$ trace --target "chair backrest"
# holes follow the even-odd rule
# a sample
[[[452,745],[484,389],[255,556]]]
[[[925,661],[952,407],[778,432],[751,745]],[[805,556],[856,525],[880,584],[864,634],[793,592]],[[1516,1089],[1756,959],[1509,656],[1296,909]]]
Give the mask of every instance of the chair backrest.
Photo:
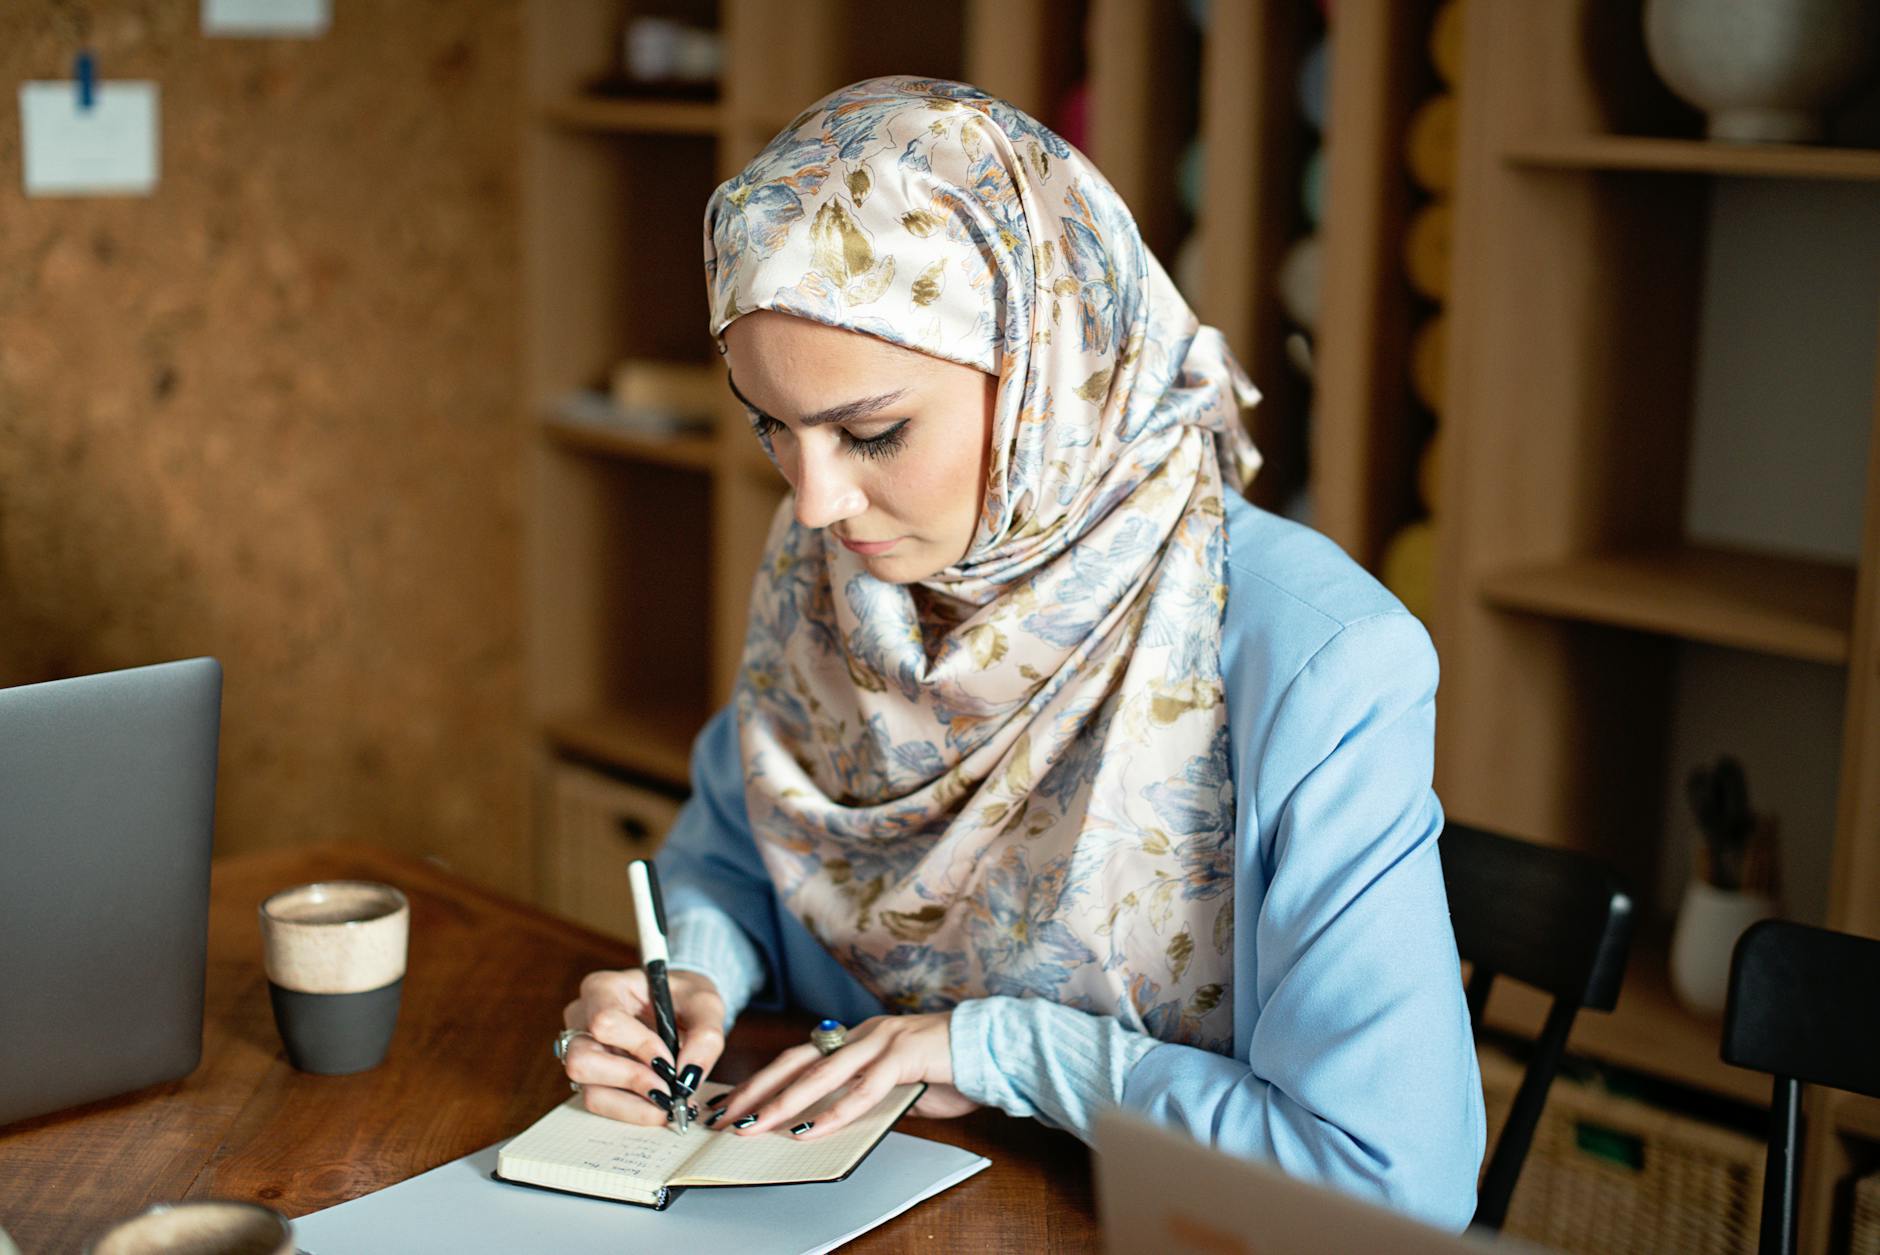
[[[1733,954],[1721,1052],[1724,1062],[1806,1082],[1880,1097],[1880,941],[1783,920],[1767,920],[1745,930]]]
[[[1773,1074],[1773,1086],[1759,1249],[1766,1255],[1785,1255],[1794,1248],[1795,1194],[1801,1082],[1814,1083],[1880,1097],[1880,941],[1782,920],[1768,920],[1752,926],[1740,938],[1733,953],[1720,1056],[1728,1063]]]
[[[1633,916],[1631,900],[1608,865],[1584,853],[1541,845],[1450,822],[1439,841],[1452,924],[1461,957],[1472,965],[1467,997],[1473,1019],[1480,1025],[1492,982],[1503,974],[1555,996],[1482,1180],[1474,1222],[1477,1228],[1500,1229],[1576,1014],[1582,1006],[1604,1011],[1615,1007],[1624,976]]]

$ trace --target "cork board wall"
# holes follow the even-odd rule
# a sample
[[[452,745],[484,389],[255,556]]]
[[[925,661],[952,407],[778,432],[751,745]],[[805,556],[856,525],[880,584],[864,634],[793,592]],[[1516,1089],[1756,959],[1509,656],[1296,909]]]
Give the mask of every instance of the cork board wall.
[[[314,40],[204,38],[197,0],[18,0],[0,7],[5,122],[0,127],[0,683],[17,683],[207,653],[226,668],[217,845],[222,852],[347,837],[435,856],[487,882],[527,890],[527,769],[521,691],[518,171],[521,21],[516,0],[336,0],[331,31]],[[80,31],[86,32],[102,79],[149,78],[161,84],[161,184],[151,198],[27,199],[22,192],[16,86],[25,79],[69,78]]]

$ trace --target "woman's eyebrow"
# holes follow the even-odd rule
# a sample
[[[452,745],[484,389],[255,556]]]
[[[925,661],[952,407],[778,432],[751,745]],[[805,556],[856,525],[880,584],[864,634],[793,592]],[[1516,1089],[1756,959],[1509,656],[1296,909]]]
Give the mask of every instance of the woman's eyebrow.
[[[849,422],[867,418],[897,401],[907,393],[904,388],[893,392],[862,398],[825,409],[803,417],[800,421],[806,427]],[[749,401],[736,386],[734,378],[727,372],[727,383],[736,398],[745,406],[762,417],[773,418]]]

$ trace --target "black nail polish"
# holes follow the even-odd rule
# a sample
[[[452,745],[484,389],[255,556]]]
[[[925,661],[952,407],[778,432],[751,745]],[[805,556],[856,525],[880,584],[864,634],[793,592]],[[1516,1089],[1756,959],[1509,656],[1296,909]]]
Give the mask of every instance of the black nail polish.
[[[670,1062],[662,1057],[656,1057],[650,1065],[652,1069],[659,1077],[670,1085],[675,1084],[678,1079]]]
[[[716,1122],[727,1112],[725,1108],[720,1107],[711,1114],[705,1121],[705,1125],[709,1128],[715,1126]]]
[[[712,1097],[707,1100],[707,1105],[711,1107],[723,1107],[728,1101],[731,1090],[725,1090]]]
[[[813,1122],[805,1121],[796,1126],[791,1129],[792,1135],[801,1135],[809,1131],[813,1128]]]
[[[694,1104],[688,1104],[686,1108],[689,1121],[697,1121],[699,1114],[699,1108]]]
[[[648,1094],[649,1099],[663,1110],[669,1113],[672,1109],[673,1103],[669,1094],[662,1090],[651,1090]]]
[[[757,1114],[751,1113],[734,1122],[734,1128],[741,1129],[747,1128],[752,1126],[757,1122],[759,1118]]]
[[[683,1088],[689,1093],[695,1091],[702,1077],[702,1070],[697,1064],[687,1066],[677,1079],[677,1085]]]

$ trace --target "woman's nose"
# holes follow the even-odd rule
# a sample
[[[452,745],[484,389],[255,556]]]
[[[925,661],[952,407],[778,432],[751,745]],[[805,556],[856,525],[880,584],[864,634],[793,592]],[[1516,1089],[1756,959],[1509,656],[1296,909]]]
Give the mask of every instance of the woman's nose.
[[[798,445],[795,483],[795,516],[799,524],[812,528],[822,528],[861,513],[867,508],[866,496],[835,460],[838,455]]]

